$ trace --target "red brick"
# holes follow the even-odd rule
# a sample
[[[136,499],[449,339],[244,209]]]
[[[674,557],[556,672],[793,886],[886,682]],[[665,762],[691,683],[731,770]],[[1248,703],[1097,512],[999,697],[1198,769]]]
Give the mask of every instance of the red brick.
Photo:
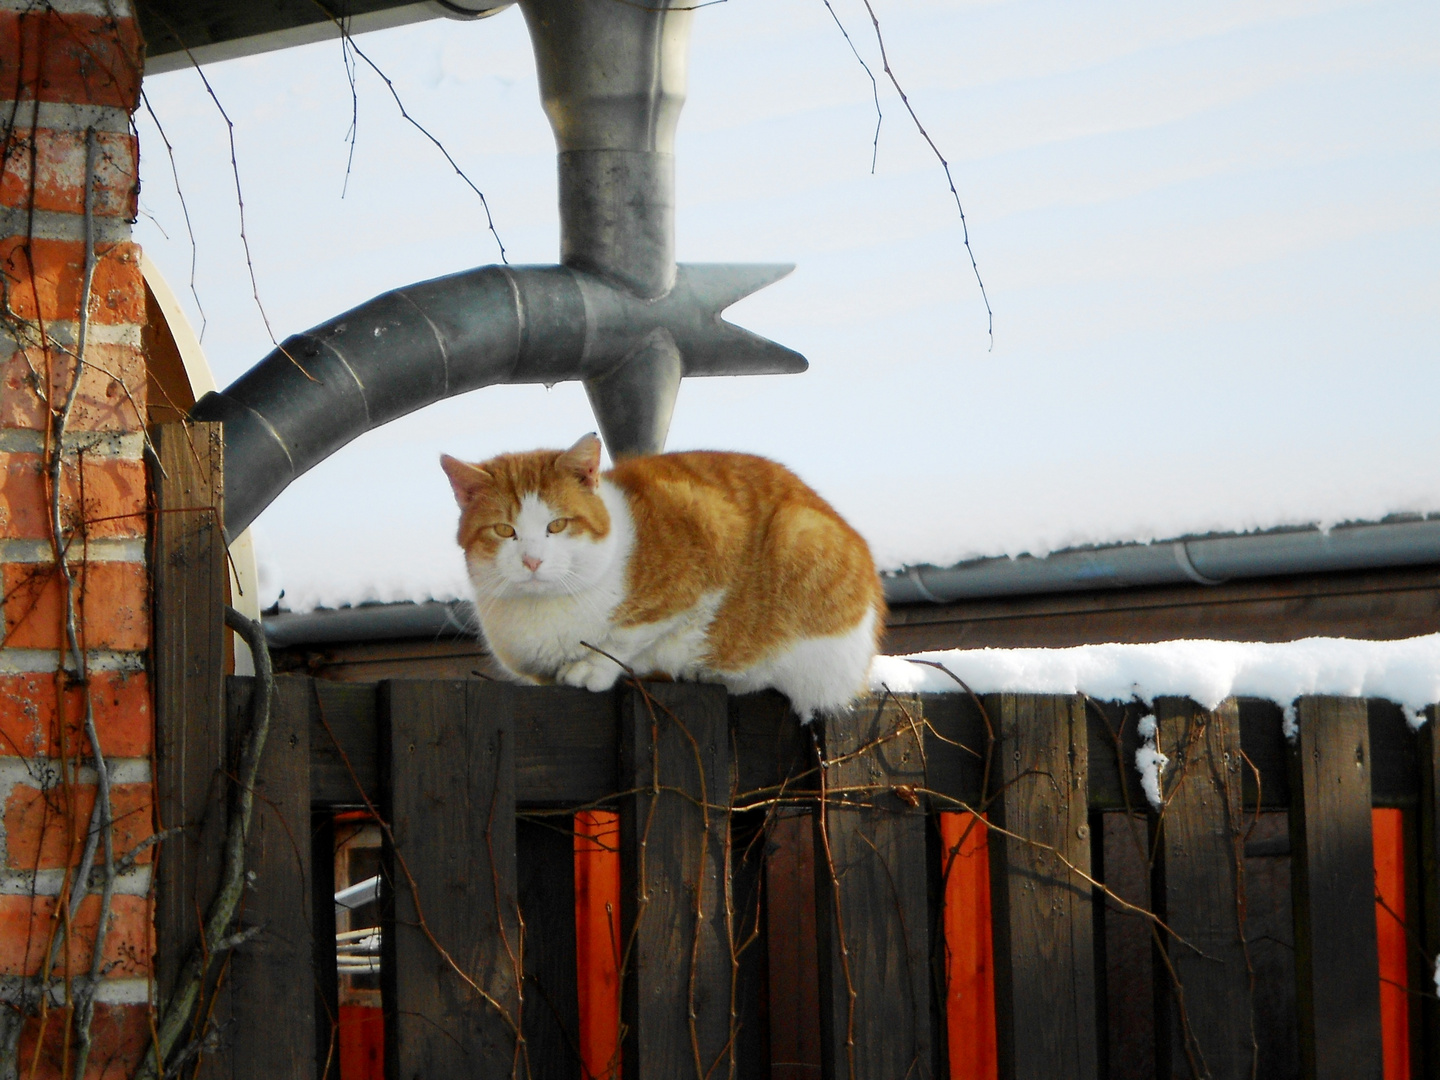
[[[96,1005],[91,1028],[92,1050],[85,1080],[125,1080],[134,1075],[149,1043],[151,1029],[149,1007],[142,1005]],[[73,1035],[69,1047],[63,1045],[67,1029],[64,1010],[55,1010],[42,1023],[38,1018],[27,1021],[21,1035],[19,1060],[25,1063],[23,1075],[30,1080],[70,1080],[75,1054]]]
[[[23,13],[0,11],[0,84],[8,97],[74,104],[108,105],[132,110],[137,106],[142,72],[142,42],[133,19],[62,13],[41,10]]]
[[[78,320],[85,257],[84,244],[80,241],[43,239],[14,236],[0,240],[0,267],[5,275],[11,313],[21,320]],[[90,309],[92,324],[139,324],[145,320],[144,289],[137,245],[123,241],[97,248]]]
[[[74,685],[66,688],[66,739],[62,748],[56,708],[56,676],[52,673],[35,673],[0,677],[0,756],[59,757],[63,754],[87,754],[91,751],[83,733],[83,688]],[[153,743],[153,718],[148,680],[144,673],[97,672],[91,675],[89,690],[97,729],[105,754],[112,757],[149,758]]]
[[[125,562],[94,562],[74,567],[78,594],[77,625],[81,630],[81,648],[140,651],[148,646],[148,579],[144,565]],[[5,645],[14,648],[59,649],[64,631],[64,580],[57,566],[44,564],[9,564],[3,567]]]
[[[143,353],[137,346],[88,343],[79,392],[67,427],[72,431],[139,431],[143,425],[141,417],[146,405],[146,377]],[[73,359],[56,348],[47,353],[39,348],[14,352],[4,364],[0,379],[0,427],[45,430],[50,425],[48,408],[38,392],[44,385],[49,372],[50,400],[60,404],[69,388],[73,370]]]
[[[52,933],[59,933],[55,896],[0,895],[0,975],[37,975],[47,952]],[[112,916],[103,954],[107,975],[111,977],[143,976],[149,974],[153,945],[153,929],[147,897],[118,894],[112,897]],[[63,972],[66,958],[72,972],[87,971],[99,910],[99,897],[91,894],[82,901],[72,928],[73,936],[56,970]]]
[[[4,815],[8,867],[26,870],[60,868],[78,862],[81,846],[93,808],[96,790],[92,785],[75,785],[69,790],[70,807],[67,811],[67,794],[61,786],[44,791],[27,784],[16,784],[6,802]],[[122,857],[153,832],[152,788],[148,783],[112,785],[113,838],[117,857]],[[137,862],[150,862],[151,851],[147,849],[137,857]]]
[[[146,532],[147,480],[143,462],[89,457],[83,459],[83,510],[80,502],[81,470],[68,463],[62,470],[60,517],[66,529],[78,534],[83,524],[83,535],[91,539],[144,536]],[[48,539],[51,533],[47,467],[41,454],[0,454],[0,537],[23,539]]]
[[[6,168],[0,175],[0,205],[33,206],[37,210],[84,214],[86,139],[84,132],[16,127],[3,147]],[[128,133],[97,132],[97,156],[94,213],[101,216],[132,218],[136,212],[138,189],[136,138]],[[34,162],[34,183],[31,187],[32,157]]]

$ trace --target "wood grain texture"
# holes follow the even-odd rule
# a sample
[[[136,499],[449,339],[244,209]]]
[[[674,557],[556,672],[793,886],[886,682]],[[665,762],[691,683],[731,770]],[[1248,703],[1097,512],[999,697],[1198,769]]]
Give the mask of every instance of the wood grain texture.
[[[861,699],[846,712],[824,720],[825,800],[816,818],[816,884],[822,1056],[826,1076],[854,1080],[894,1080],[934,1076],[934,1041],[931,1010],[929,876],[925,809],[907,788],[925,786],[925,747],[917,699]]]
[[[737,802],[744,803],[753,794],[800,793],[814,791],[816,783],[810,733],[791,709],[788,699],[775,690],[728,698],[737,779]]]
[[[1378,1080],[1382,1073],[1371,806],[1369,725],[1365,700],[1309,696],[1298,702],[1299,736],[1291,754],[1291,834],[1298,1006],[1302,1075],[1315,1080]]]
[[[1211,713],[1184,699],[1162,698],[1155,701],[1158,748],[1170,759],[1163,776],[1165,804],[1158,828],[1159,848],[1153,890],[1159,914],[1184,943],[1168,937],[1165,942],[1174,978],[1157,971],[1164,984],[1156,987],[1159,1071],[1162,1076],[1246,1080],[1253,1076],[1258,1052],[1244,933],[1244,818],[1238,708],[1232,699]]]
[[[1133,766],[1136,751],[1142,743],[1138,730],[1139,721],[1150,710],[1139,702],[1105,702],[1087,701],[1088,777],[1088,801],[1091,810],[1118,810],[1143,811],[1147,804],[1140,782],[1140,774]]]
[[[621,859],[621,938],[626,955],[622,975],[623,1065],[625,1080],[667,1080],[730,1076],[731,1000],[734,991],[729,932],[726,921],[728,815],[724,809],[734,784],[725,690],[717,686],[690,684],[649,684],[650,704],[634,689],[620,691],[620,781],[627,794],[619,800]]]
[[[382,977],[386,1014],[387,1075],[401,1077],[509,1076],[515,1064],[519,1018],[519,937],[514,822],[514,748],[502,695],[483,682],[394,681],[380,684],[382,810],[395,838],[385,851],[388,910],[384,923]]]
[[[517,801],[524,805],[562,806],[589,803],[610,797],[618,789],[616,696],[566,687],[532,687],[491,683],[491,691],[504,691],[516,741],[516,776],[524,779],[517,788]]]
[[[1239,716],[1241,748],[1246,760],[1243,776],[1243,798],[1245,806],[1254,809],[1258,804],[1261,809],[1282,809],[1290,806],[1290,749],[1283,732],[1283,711],[1279,705],[1269,701],[1251,698],[1236,698],[1236,704]]]
[[[1418,806],[1420,795],[1420,754],[1415,732],[1411,731],[1402,708],[1396,703],[1376,698],[1366,700],[1369,731],[1371,774],[1371,798],[1373,807],[1412,809]]]
[[[310,783],[313,803],[318,806],[362,808],[367,796],[373,805],[379,804],[378,683],[347,684],[310,679],[314,701],[310,739],[312,758]]]
[[[979,808],[985,799],[983,787],[987,757],[994,766],[989,726],[980,706],[965,693],[922,696],[920,707],[928,726],[925,746],[927,766],[925,786],[935,793],[932,810],[941,811],[961,810],[961,805]]]
[[[271,1080],[277,1076],[305,1080],[316,1076],[315,987],[311,922],[309,757],[311,691],[307,680],[283,676],[278,680],[269,733],[257,777],[254,810],[246,851],[248,885],[239,930],[256,929],[259,935],[233,953],[229,967],[229,1015],[236,1036],[229,1042],[232,1080]],[[237,736],[248,728],[248,712],[231,713],[232,730]],[[333,907],[330,923],[319,928],[323,935],[333,926]]]
[[[1098,1071],[1096,980],[1091,887],[1070,866],[1088,874],[1091,860],[1086,795],[1088,784],[1088,742],[1085,703],[1080,697],[1004,694],[984,698],[999,735],[994,801],[990,804],[991,822],[1025,840],[1008,837],[992,828],[990,842],[995,939],[997,1017],[1001,1075],[1022,1080],[1094,1080]]]
[[[812,812],[795,810],[779,813],[772,827],[766,865],[767,914],[766,925],[769,958],[770,1080],[818,1080],[821,1073],[820,1016],[817,981],[815,877]]]
[[[156,507],[150,556],[153,585],[153,677],[156,731],[155,785],[158,823],[163,828],[184,827],[185,833],[164,843],[156,868],[155,913],[157,941],[156,972],[160,1001],[171,993],[178,970],[200,939],[200,913],[206,910],[218,884],[225,821],[224,654],[225,545],[220,523],[223,506],[221,426],[217,424],[171,425],[152,428],[151,484]]]
[[[508,686],[515,723],[517,803],[522,806],[567,806],[602,800],[618,788],[615,698],[562,688]],[[789,793],[814,791],[808,737],[780,695],[760,693],[729,699],[739,794],[752,793],[784,783]],[[965,694],[921,694],[922,709],[940,736],[928,749],[931,787],[951,800],[976,801],[986,739],[980,715]],[[1145,806],[1133,760],[1137,746],[1136,721],[1145,710],[1131,703],[1090,703],[1088,803],[1092,810],[1118,810]],[[1244,805],[1274,810],[1289,806],[1289,752],[1281,731],[1281,709],[1272,702],[1237,698],[1242,749],[1251,762],[1242,772]],[[322,711],[366,792],[378,799],[377,761],[375,755],[375,683],[339,683],[316,679]],[[1370,704],[1375,780],[1372,793],[1375,806],[1415,807],[1420,799],[1417,749],[1396,706],[1378,700]],[[312,734],[312,792],[317,805],[357,807],[363,803],[331,737],[317,719]],[[1121,737],[1117,757],[1114,735]]]
[[[1104,1072],[1108,1080],[1153,1080],[1156,1072],[1154,969],[1156,965],[1149,921],[1107,896],[1103,908],[1103,937],[1099,942],[1097,975],[1104,974],[1105,992],[1104,1023],[1100,1025]],[[1099,856],[1094,858],[1092,871],[1117,897],[1144,910],[1151,910],[1151,877],[1149,861],[1149,824],[1144,813],[1105,812],[1092,815],[1091,828],[1101,830]]]

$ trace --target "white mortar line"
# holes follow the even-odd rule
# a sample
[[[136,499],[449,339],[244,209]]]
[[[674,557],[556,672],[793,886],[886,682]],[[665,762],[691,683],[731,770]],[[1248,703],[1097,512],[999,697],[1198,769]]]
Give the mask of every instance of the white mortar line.
[[[14,648],[0,647],[0,675],[15,674],[53,674],[59,666],[59,654],[57,650]],[[145,665],[145,654],[141,652],[128,652],[109,650],[92,650],[87,653],[87,668],[93,672],[123,672],[134,673],[143,672]]]
[[[143,563],[145,559],[145,540],[140,538],[90,540],[87,545],[78,540],[72,541],[66,563],[77,564],[81,562],[126,562]],[[47,540],[0,540],[0,562],[16,564],[53,564],[51,543]]]
[[[121,107],[87,104],[71,104],[40,101],[38,111],[32,98],[17,103],[12,99],[0,99],[0,116],[14,117],[17,136],[24,137],[32,127],[62,131],[81,132],[90,127],[109,133],[128,133],[131,129],[129,113]],[[52,6],[61,10],[66,4],[52,0]],[[104,6],[92,2],[91,6]]]

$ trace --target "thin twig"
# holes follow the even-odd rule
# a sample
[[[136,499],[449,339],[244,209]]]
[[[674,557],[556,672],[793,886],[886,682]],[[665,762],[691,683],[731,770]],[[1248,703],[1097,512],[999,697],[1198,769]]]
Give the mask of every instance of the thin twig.
[[[918,117],[890,64],[879,21],[870,0],[862,0],[871,19],[875,35],[880,51],[884,72],[889,78],[917,129],[941,165],[960,217],[963,241],[987,314],[987,331],[992,352],[994,343],[993,322],[993,313],[971,244],[966,217],[948,162]]]
[[[878,93],[878,83],[871,68],[859,52],[854,42],[832,6],[831,0],[823,0],[824,5],[841,33],[855,58],[864,70],[872,85],[872,93],[876,115],[876,123],[872,146],[872,158],[871,175],[875,175],[878,158],[878,145],[883,119],[883,114]]]
[[[285,348],[275,334],[258,290],[258,284],[246,228],[246,217],[235,140],[235,127],[199,62],[173,26],[159,11],[151,6],[150,11],[166,28],[182,48],[210,98],[226,124],[232,175],[236,195],[240,237],[252,290],[252,295],[268,336],[274,346],[312,382],[316,380]]]
[[[392,80],[368,55],[356,45],[346,25],[320,0],[311,0],[335,25],[343,38],[349,42],[349,47],[385,84],[402,117],[439,150],[452,169],[479,199],[485,214],[488,229],[497,244],[502,264],[508,264],[507,252],[496,227],[487,198],[459,165],[442,142],[408,112]]]
[[[198,341],[203,342],[208,323],[208,319],[199,296],[196,283],[198,248],[189,213],[188,206],[180,183],[174,149],[142,87],[141,100],[166,148],[175,188],[186,226],[191,248],[189,287],[201,320]]]
[[[245,851],[253,810],[256,780],[270,725],[274,679],[264,632],[261,626],[228,606],[225,610],[225,624],[240,635],[251,651],[255,667],[250,724],[242,746],[236,786],[228,815],[220,885],[206,913],[201,938],[181,969],[159,1019],[153,1056],[148,1053],[136,1080],[160,1080],[151,1060],[167,1061],[185,1028],[192,1022],[205,977],[216,955],[227,952],[226,943],[232,940],[231,925],[237,913],[245,879]]]

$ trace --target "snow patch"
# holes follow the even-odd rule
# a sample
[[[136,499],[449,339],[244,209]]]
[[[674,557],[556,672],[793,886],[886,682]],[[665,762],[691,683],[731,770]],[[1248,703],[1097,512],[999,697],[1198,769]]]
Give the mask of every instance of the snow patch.
[[[1158,724],[1155,716],[1151,714],[1142,718],[1137,726],[1137,732],[1146,742],[1135,751],[1135,767],[1141,776],[1141,787],[1152,807],[1159,812],[1163,807],[1162,775],[1170,759],[1158,750]]]
[[[1158,696],[1184,696],[1211,710],[1233,695],[1269,699],[1284,708],[1287,738],[1299,733],[1293,703],[1301,695],[1329,695],[1387,699],[1402,706],[1413,729],[1425,723],[1424,709],[1440,699],[1440,633],[1396,641],[1367,641],[1333,638],[1310,638],[1284,643],[1249,643],[1203,640],[1185,640],[1148,644],[1101,644],[1058,649],[1035,648],[958,650],[917,654],[914,658],[942,664],[979,693],[1016,692],[1059,694],[1083,693],[1101,700],[1139,699],[1149,704]],[[959,688],[944,672],[894,656],[879,656],[871,666],[871,686],[878,690],[883,684],[896,692],[954,692]]]

